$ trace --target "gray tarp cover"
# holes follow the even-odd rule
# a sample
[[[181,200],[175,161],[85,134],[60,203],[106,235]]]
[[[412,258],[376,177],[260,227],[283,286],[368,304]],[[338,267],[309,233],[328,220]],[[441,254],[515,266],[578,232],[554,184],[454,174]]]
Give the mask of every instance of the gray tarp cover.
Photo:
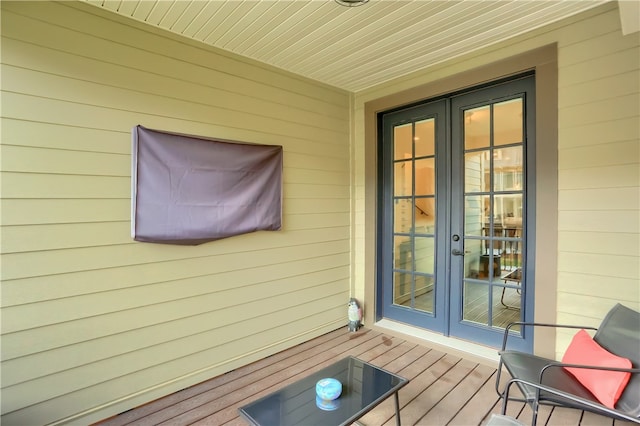
[[[282,209],[282,164],[283,154],[281,146],[238,143],[147,129],[137,125],[132,131],[132,237],[138,241],[172,244],[194,245],[241,234],[262,230],[277,230],[281,229]]]

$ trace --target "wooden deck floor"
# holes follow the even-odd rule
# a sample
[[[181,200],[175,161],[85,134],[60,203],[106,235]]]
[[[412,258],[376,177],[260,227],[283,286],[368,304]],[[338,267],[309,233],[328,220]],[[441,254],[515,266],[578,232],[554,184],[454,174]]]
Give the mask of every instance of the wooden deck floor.
[[[100,426],[136,425],[247,425],[237,412],[237,408],[328,365],[345,356],[352,355],[409,379],[410,383],[399,392],[402,425],[483,425],[491,414],[500,410],[498,398],[494,388],[496,369],[395,337],[374,331],[363,329],[356,333],[349,333],[345,327],[290,349],[170,395],[101,422]],[[542,407],[537,425],[601,425],[616,426],[628,424],[579,410]],[[363,425],[395,425],[393,398],[389,398],[358,421]],[[531,421],[531,410],[523,404],[511,402],[508,414],[526,423]]]

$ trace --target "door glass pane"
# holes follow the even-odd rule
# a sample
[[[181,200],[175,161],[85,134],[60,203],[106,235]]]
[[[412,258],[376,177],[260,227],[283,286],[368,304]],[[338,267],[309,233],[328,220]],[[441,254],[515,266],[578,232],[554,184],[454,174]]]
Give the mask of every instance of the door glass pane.
[[[466,280],[464,284],[463,301],[463,320],[486,326],[503,329],[510,323],[521,320],[520,312],[521,300],[521,292],[519,287],[510,287],[498,285],[489,285]],[[520,326],[510,328],[512,332],[520,332]]]
[[[494,328],[505,328],[509,323],[520,320],[521,293],[520,288],[516,288],[497,285],[493,287],[493,295],[494,307],[492,310],[492,319],[491,323]],[[520,326],[513,326],[510,330],[514,332],[520,332]]]
[[[407,159],[412,157],[412,124],[405,124],[407,125],[398,126],[394,127],[394,160],[398,160]]]
[[[465,236],[483,236],[483,228],[487,220],[488,207],[490,200],[490,196],[486,195],[467,195],[465,198],[465,214],[464,218],[465,222]]]
[[[416,174],[415,177],[415,221],[414,228],[416,233],[432,233],[436,230],[434,228],[436,216],[435,218],[435,159],[432,157],[418,160],[415,161]]]
[[[411,195],[412,189],[412,166],[411,161],[402,161],[394,164],[394,196],[402,196]]]
[[[411,243],[409,236],[394,236],[394,269],[412,270]]]
[[[435,261],[436,257],[435,248],[435,239],[433,235],[435,231],[435,164],[433,158],[416,161],[416,169],[422,168],[423,172],[421,178],[422,192],[431,196],[415,198],[416,209],[415,232],[414,244],[416,277],[415,278],[415,309],[430,313],[434,312]],[[418,236],[418,234],[432,234],[429,236]],[[416,188],[420,187],[416,182]]]
[[[523,189],[523,148],[521,144],[513,147],[498,149],[494,150],[493,183],[494,191],[519,191]]]
[[[393,296],[394,304],[404,306],[411,306],[411,302],[412,276],[410,273],[400,272],[395,272],[394,275]]]
[[[418,157],[431,156],[435,155],[435,119],[431,118],[426,120],[420,121],[415,123],[415,156]]]
[[[475,192],[488,191],[490,187],[490,175],[488,174],[490,165],[489,159],[490,154],[490,150],[485,150],[481,151],[476,151],[465,154],[465,192]]]
[[[435,202],[435,197],[423,197],[415,199],[416,214],[415,221],[415,230],[416,234],[433,234],[435,231],[435,221],[436,217]]]
[[[408,233],[411,231],[412,221],[413,207],[412,209],[413,204],[410,198],[405,198],[403,199],[396,199],[394,203],[394,233]]]
[[[464,278],[469,278],[478,279],[480,271],[480,259],[483,252],[482,247],[483,241],[476,239],[467,239],[464,247],[465,253],[464,258]]]
[[[513,194],[495,195],[494,214],[497,223],[496,227],[504,228],[517,229],[519,230],[518,234],[521,234],[522,222],[522,212],[523,208],[522,201],[522,194],[518,193]]]
[[[434,195],[435,191],[435,167],[434,158],[426,158],[426,159],[415,160],[415,195]]]
[[[502,243],[494,240],[485,239],[483,242],[483,247],[484,253],[480,255],[479,272],[478,278],[485,280],[500,278],[501,274],[502,261],[500,248]]]
[[[414,239],[415,243],[415,270],[421,273],[432,274],[434,273],[435,253],[435,242],[433,237],[417,237]]]
[[[464,113],[464,144],[466,150],[488,147],[490,144],[490,119],[491,115],[490,106],[489,105],[467,110]]]
[[[494,104],[494,108],[493,112],[494,116],[494,145],[502,145],[516,143],[522,143],[523,139],[523,100],[520,98]]]
[[[463,318],[464,320],[480,324],[487,325],[488,323],[489,301],[489,295],[488,291],[489,287],[485,284],[483,284],[466,281],[465,280],[463,294]]]
[[[429,313],[433,313],[434,309],[434,286],[435,280],[433,276],[428,276],[416,275],[415,282],[415,289],[414,308]]]
[[[516,277],[519,284],[521,278],[522,258],[523,237],[522,220],[522,216],[515,213],[511,217],[508,212],[504,222],[504,228],[506,240],[504,245],[503,256],[503,268],[510,273],[511,278]],[[512,195],[508,204],[519,206],[517,210],[522,211],[522,195]]]

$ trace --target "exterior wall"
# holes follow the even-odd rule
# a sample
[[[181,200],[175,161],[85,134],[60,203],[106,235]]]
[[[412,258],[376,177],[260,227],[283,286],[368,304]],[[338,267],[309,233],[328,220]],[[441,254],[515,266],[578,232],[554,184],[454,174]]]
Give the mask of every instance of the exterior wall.
[[[2,1],[2,423],[33,425],[73,419],[82,424],[96,421],[259,359],[344,325],[350,288],[350,94],[114,16],[84,3]],[[284,230],[254,233],[193,247],[136,243],[130,238],[130,131],[137,123],[149,128],[258,143],[284,145]]]
[[[538,175],[538,249],[557,234],[558,244],[551,244],[552,253],[537,251],[536,257],[552,256],[553,263],[537,263],[537,288],[544,285],[547,292],[538,295],[536,310],[544,308],[548,314],[538,315],[537,320],[546,319],[567,323],[598,324],[605,312],[618,301],[635,308],[640,308],[640,124],[640,32],[623,36],[616,1],[502,43],[355,94],[354,103],[354,259],[353,269],[355,296],[364,300],[367,323],[374,321],[375,291],[375,175],[371,172],[375,167],[375,130],[365,109],[367,104],[384,99],[409,100],[420,101],[417,87],[436,86],[447,79],[550,45],[557,45],[557,151],[559,166],[548,175]],[[563,352],[572,334],[537,336],[536,349],[549,346],[551,354]],[[541,156],[538,167],[544,169],[549,158]],[[542,215],[559,218],[552,223],[542,220]],[[540,280],[541,274],[551,272],[551,280]]]

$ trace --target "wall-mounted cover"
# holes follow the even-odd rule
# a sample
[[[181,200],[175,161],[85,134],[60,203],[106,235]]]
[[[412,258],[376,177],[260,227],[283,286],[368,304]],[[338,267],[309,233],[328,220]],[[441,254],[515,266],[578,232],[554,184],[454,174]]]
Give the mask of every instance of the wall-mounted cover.
[[[262,230],[280,230],[282,218],[282,173],[283,151],[281,146],[252,144],[226,141],[148,129],[137,125],[132,131],[132,237],[137,241],[171,244],[195,245],[236,235]]]

